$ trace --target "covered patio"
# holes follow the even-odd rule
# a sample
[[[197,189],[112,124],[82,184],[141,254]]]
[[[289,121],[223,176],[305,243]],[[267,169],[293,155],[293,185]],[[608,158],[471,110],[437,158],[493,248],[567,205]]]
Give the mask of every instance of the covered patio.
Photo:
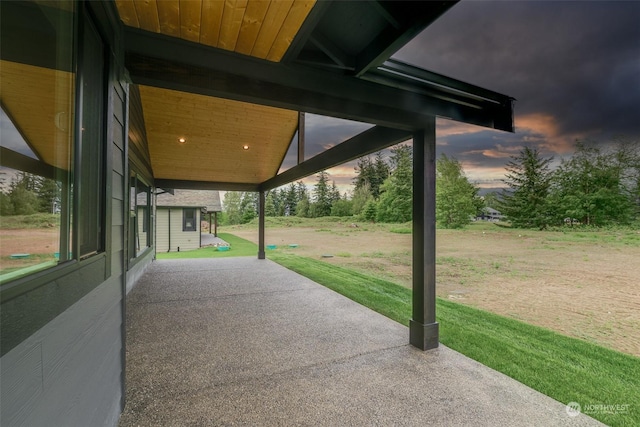
[[[120,419],[120,426],[175,425],[495,425],[595,426],[601,423],[583,415],[569,417],[564,405],[527,387],[444,346],[429,352],[420,351],[407,342],[408,328],[389,319],[268,260],[249,258],[155,261],[127,299],[127,406]]]

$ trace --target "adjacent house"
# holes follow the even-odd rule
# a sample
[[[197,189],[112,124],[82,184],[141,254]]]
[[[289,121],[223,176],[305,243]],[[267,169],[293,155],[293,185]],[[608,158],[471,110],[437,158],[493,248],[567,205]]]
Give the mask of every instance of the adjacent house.
[[[504,217],[501,212],[497,210],[490,207],[486,207],[481,210],[479,214],[476,218],[476,220],[492,221],[501,221]]]
[[[173,193],[167,192],[162,192],[156,195],[156,252],[165,252],[192,250],[201,247],[201,222],[209,220],[211,215],[215,215],[222,210],[218,191],[196,190],[174,190]]]

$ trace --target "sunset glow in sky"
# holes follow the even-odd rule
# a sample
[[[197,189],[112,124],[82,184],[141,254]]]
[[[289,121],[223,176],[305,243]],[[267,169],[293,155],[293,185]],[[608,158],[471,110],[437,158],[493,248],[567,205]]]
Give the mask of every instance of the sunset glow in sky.
[[[619,137],[640,143],[640,1],[570,1],[465,1],[457,4],[397,53],[393,58],[516,98],[515,107],[516,133],[501,132],[442,119],[437,120],[437,150],[461,161],[469,178],[482,187],[501,187],[505,164],[526,145],[536,147],[546,156],[554,156],[555,160],[572,155],[576,139],[607,143]],[[312,155],[366,129],[366,125],[308,115],[307,124],[307,154]],[[348,189],[354,175],[352,163],[330,170],[331,178],[344,190]],[[306,181],[312,184],[316,178],[311,177]]]

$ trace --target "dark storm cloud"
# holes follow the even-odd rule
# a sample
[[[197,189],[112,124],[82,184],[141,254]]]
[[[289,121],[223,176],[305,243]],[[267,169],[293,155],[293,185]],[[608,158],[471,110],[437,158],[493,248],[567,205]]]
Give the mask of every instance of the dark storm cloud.
[[[538,148],[545,157],[555,156],[556,160],[571,154],[576,139],[606,141],[616,136],[625,136],[640,141],[640,23],[640,1],[622,2],[562,2],[466,1],[457,4],[395,55],[397,59],[516,98],[515,109],[516,134],[501,132],[439,119],[437,129],[437,152],[453,156],[463,164],[466,173],[475,182],[488,186],[501,185],[506,163],[525,145]],[[307,158],[363,130],[348,122],[308,115],[307,128]],[[285,162],[288,166],[295,164],[296,155],[292,151]],[[342,168],[353,170],[352,163]]]
[[[473,2],[463,1],[455,6],[394,56],[399,59],[440,73],[512,96],[516,98],[516,127],[520,116],[545,113],[557,119],[559,134],[588,135],[595,138],[621,134],[635,137],[640,136],[640,121],[637,107],[640,98],[640,2]]]

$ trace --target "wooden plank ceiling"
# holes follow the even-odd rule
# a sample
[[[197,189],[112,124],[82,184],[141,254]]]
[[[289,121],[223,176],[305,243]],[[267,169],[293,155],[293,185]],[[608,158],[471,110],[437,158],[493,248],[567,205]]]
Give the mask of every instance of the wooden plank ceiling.
[[[38,158],[45,163],[67,171],[71,161],[69,148],[72,142],[73,100],[74,75],[69,72],[3,60],[0,63],[0,101],[5,112],[9,115],[31,149]]]
[[[299,114],[294,111],[145,86],[140,86],[150,156],[155,178],[196,181],[258,184],[276,175],[297,128]]]
[[[255,105],[145,86],[140,86],[140,92],[152,169],[156,178],[178,180],[258,184],[276,175],[297,127],[297,112]],[[115,0],[119,15],[124,25],[274,62],[281,60],[314,5],[316,0],[145,0]],[[185,138],[187,142],[180,144],[178,138]]]
[[[314,0],[145,0],[116,0],[117,8],[121,19],[125,25],[214,47],[276,62],[281,60],[316,1]]]

